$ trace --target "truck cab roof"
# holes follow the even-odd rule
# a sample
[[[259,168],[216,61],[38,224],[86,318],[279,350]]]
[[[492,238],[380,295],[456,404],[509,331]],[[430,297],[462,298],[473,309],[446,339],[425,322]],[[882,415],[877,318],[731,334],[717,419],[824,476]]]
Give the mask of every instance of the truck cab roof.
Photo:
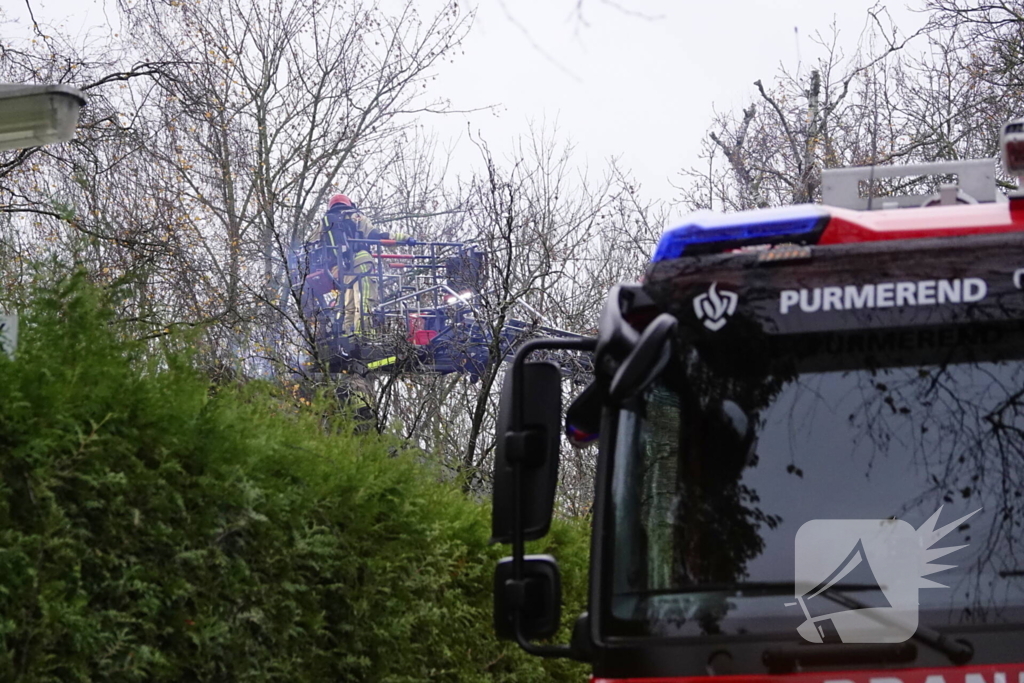
[[[756,209],[727,214],[708,211],[695,212],[664,232],[652,259],[652,263],[692,255],[766,249],[780,244],[823,245],[1014,232],[1024,231],[1024,199],[1010,199],[996,188],[994,177],[995,161],[983,160],[884,167],[862,167],[823,171],[824,205],[807,204]],[[953,175],[960,171],[960,184],[941,184],[937,194],[870,198],[875,177],[919,177],[923,174]],[[859,195],[866,187],[868,199]],[[965,192],[962,187],[969,188],[973,195]]]
[[[772,247],[780,244],[823,245],[1016,232],[1024,231],[1024,200],[1017,199],[1008,202],[869,211],[862,211],[818,205],[799,205],[768,209],[759,209],[728,214],[700,212],[691,215],[680,225],[664,232],[652,259],[653,263],[685,256]]]

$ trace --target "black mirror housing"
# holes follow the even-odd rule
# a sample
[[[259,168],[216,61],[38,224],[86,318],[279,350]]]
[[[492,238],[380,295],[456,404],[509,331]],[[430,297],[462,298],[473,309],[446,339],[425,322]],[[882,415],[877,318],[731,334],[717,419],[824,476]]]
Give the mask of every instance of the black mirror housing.
[[[647,326],[629,355],[621,363],[611,383],[609,391],[609,400],[613,403],[620,403],[625,399],[640,392],[648,386],[670,361],[672,348],[671,339],[678,325],[676,317],[663,312]]]
[[[513,462],[520,462],[522,482],[519,508],[525,540],[539,539],[548,533],[553,510],[558,471],[561,425],[561,371],[555,363],[548,361],[523,363],[522,384],[518,392],[514,391],[512,371],[506,374],[499,407],[492,501],[492,542],[512,543],[516,509]],[[522,429],[512,432],[515,393],[519,396],[522,419]]]
[[[514,561],[512,557],[506,557],[499,561],[494,574],[494,628],[499,639],[516,640],[514,615],[519,611],[520,633],[525,640],[552,638],[559,628],[561,615],[561,586],[560,571],[554,558],[549,555],[528,555],[523,558],[523,581],[520,588],[514,581]]]

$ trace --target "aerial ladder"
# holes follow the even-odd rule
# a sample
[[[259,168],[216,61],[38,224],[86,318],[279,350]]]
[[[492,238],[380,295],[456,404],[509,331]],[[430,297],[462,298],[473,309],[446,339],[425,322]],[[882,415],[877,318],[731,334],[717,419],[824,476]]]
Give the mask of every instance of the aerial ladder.
[[[298,301],[315,347],[316,360],[332,373],[405,372],[469,374],[471,381],[483,374],[494,356],[503,361],[512,355],[520,343],[533,336],[575,338],[579,335],[544,324],[544,316],[526,302],[518,302],[500,327],[493,322],[483,304],[492,292],[488,287],[486,250],[466,242],[377,239],[348,239],[335,246],[319,239],[305,242],[295,241],[287,255],[287,268],[294,301]],[[359,321],[345,321],[345,301],[350,289],[360,285],[359,278],[372,278],[377,300],[357,312]],[[372,271],[352,278],[346,265],[348,253],[366,249],[373,258]],[[579,361],[567,359],[563,371],[570,373]]]

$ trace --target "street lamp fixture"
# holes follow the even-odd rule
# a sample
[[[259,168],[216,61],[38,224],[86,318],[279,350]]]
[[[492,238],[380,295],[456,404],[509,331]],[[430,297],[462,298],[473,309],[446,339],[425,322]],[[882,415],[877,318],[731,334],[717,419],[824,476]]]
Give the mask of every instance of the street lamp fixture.
[[[85,104],[85,97],[79,90],[65,85],[38,85],[0,84],[0,150],[7,150],[38,146],[70,140],[74,135],[81,107]]]

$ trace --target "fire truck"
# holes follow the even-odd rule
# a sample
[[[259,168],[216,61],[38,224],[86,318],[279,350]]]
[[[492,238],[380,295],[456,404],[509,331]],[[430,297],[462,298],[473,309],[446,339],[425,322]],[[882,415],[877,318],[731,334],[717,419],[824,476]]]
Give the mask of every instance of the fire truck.
[[[495,632],[539,657],[570,657],[591,664],[595,682],[677,682],[726,677],[726,681],[872,683],[1024,683],[1024,192],[998,190],[995,159],[980,161],[839,169],[823,173],[823,203],[722,214],[696,213],[664,232],[641,284],[622,284],[610,291],[595,338],[529,340],[515,353],[502,391],[494,476],[492,541],[512,545],[493,576]],[[587,609],[576,618],[569,644],[551,643],[561,624],[561,581],[555,557],[525,554],[525,543],[545,536],[551,526],[562,434],[573,444],[598,444]],[[593,380],[562,413],[562,378],[556,364],[529,356],[552,348],[592,355]],[[1002,155],[1008,176],[1024,176],[1024,119],[1003,126]],[[908,186],[939,176],[939,191],[917,196],[879,196],[878,187]]]

